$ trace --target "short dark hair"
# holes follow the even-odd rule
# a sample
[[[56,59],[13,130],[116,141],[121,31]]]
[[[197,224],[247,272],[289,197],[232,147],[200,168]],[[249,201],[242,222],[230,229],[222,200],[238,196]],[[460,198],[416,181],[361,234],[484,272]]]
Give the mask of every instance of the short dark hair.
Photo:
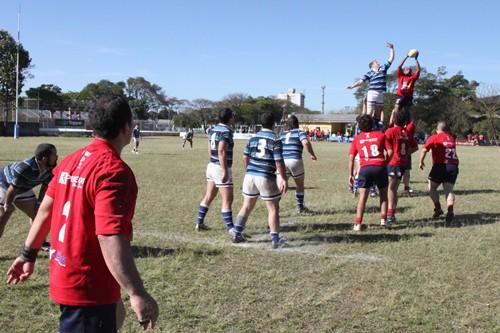
[[[288,130],[295,129],[299,128],[299,123],[298,118],[294,115],[290,115],[287,119],[285,125],[286,129]]]
[[[367,114],[365,114],[357,117],[357,120],[359,128],[362,132],[369,132],[373,129],[374,123],[373,117]]]
[[[262,126],[267,129],[272,129],[273,126],[275,122],[273,114],[270,112],[265,112],[260,116]]]
[[[234,115],[232,109],[228,108],[224,108],[219,111],[219,121],[222,123],[227,124],[229,121]]]
[[[405,112],[401,111],[400,111],[396,113],[395,118],[395,124],[399,126],[405,126],[407,123],[407,117]]]
[[[95,103],[94,107],[90,109],[89,116],[90,124],[93,129],[95,134],[100,137],[108,140],[116,138],[126,125],[132,125],[132,114],[131,109],[127,100],[124,96],[105,96],[98,99]]]
[[[38,145],[35,151],[35,158],[38,160],[42,160],[45,156],[45,158],[49,158],[52,153],[55,152],[56,152],[56,148],[53,144],[47,143],[43,143]]]

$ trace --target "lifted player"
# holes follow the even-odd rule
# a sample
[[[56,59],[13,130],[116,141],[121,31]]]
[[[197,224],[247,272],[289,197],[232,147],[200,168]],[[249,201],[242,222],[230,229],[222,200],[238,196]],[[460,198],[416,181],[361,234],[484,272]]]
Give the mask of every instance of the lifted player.
[[[299,214],[310,214],[311,212],[304,206],[304,185],[305,173],[304,164],[302,158],[303,148],[305,147],[311,157],[312,160],[317,160],[317,158],[310,142],[305,132],[301,131],[299,128],[299,121],[295,115],[290,115],[286,121],[285,126],[286,131],[282,133],[280,137],[283,147],[283,157],[287,174],[286,175],[287,179],[291,174],[296,184],[296,204]]]
[[[286,193],[287,187],[286,173],[282,155],[282,143],[273,131],[275,123],[272,113],[266,112],[261,117],[262,130],[249,140],[244,152],[244,159],[246,168],[246,172],[243,183],[243,194],[244,198],[243,205],[238,214],[233,241],[237,243],[244,241],[242,234],[244,230],[247,220],[254,207],[259,196],[266,204],[268,212],[268,222],[272,243],[272,248],[278,248],[285,244],[286,240],[279,235],[279,203],[282,193]],[[276,170],[279,174],[276,177]]]
[[[453,192],[454,187],[459,171],[458,167],[459,161],[456,151],[456,143],[455,138],[451,135],[445,122],[442,121],[437,124],[437,134],[430,136],[421,150],[419,167],[423,170],[425,166],[424,162],[427,152],[432,151],[432,156],[433,166],[428,177],[429,181],[429,193],[434,205],[434,211],[433,218],[439,218],[443,213],[439,200],[439,195],[436,188],[443,184],[447,206],[446,223],[450,223],[453,219],[454,215],[454,208],[455,196]]]
[[[206,170],[207,186],[206,193],[199,206],[198,211],[198,217],[196,226],[196,230],[200,231],[209,229],[209,227],[203,222],[211,203],[219,191],[222,199],[222,204],[221,213],[227,228],[228,232],[234,228],[232,216],[233,190],[232,170],[233,152],[234,141],[233,140],[234,113],[231,109],[226,108],[219,111],[219,117],[220,123],[211,129],[208,142],[208,146],[209,162]]]
[[[376,60],[371,61],[369,64],[370,71],[364,75],[365,76],[346,88],[351,89],[360,86],[365,80],[369,82],[368,90],[366,98],[366,113],[372,116],[378,129],[383,128],[384,114],[384,94],[387,89],[387,71],[391,65],[394,59],[394,48],[392,43],[387,42],[387,46],[390,50],[388,61],[383,66]]]
[[[360,162],[360,168],[357,177],[357,184],[360,196],[358,200],[356,218],[353,231],[361,231],[366,228],[362,223],[364,211],[370,188],[374,185],[378,186],[380,198],[380,213],[381,225],[386,226],[387,204],[387,190],[388,182],[386,164],[384,153],[385,147],[385,137],[382,132],[373,130],[374,121],[372,117],[368,115],[362,115],[358,117],[358,125],[361,131],[355,138],[351,145],[349,156],[349,182],[352,186],[355,181],[355,156],[359,154]]]

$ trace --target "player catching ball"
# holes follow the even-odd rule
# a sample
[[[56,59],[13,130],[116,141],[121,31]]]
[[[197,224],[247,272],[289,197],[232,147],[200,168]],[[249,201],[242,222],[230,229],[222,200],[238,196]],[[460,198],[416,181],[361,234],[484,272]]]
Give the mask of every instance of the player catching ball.
[[[310,142],[305,132],[301,131],[299,128],[299,121],[295,115],[290,115],[286,121],[285,126],[286,131],[282,133],[280,137],[283,147],[283,157],[287,174],[286,173],[287,179],[291,174],[296,184],[296,204],[299,214],[308,214],[312,213],[304,206],[304,184],[305,174],[304,163],[302,158],[303,148],[305,147],[311,157],[312,160],[317,160],[317,158]]]
[[[359,194],[355,224],[354,223],[353,231],[362,231],[367,227],[362,224],[364,211],[369,192],[369,188],[374,185],[378,186],[380,199],[380,211],[381,225],[386,226],[387,206],[387,192],[388,182],[386,164],[386,160],[384,155],[385,145],[385,136],[383,132],[373,130],[374,122],[372,117],[366,114],[358,117],[358,124],[361,134],[357,135],[351,145],[349,156],[349,183],[353,186],[355,179],[354,161],[356,155],[359,154],[360,160],[360,168],[357,179]]]
[[[455,196],[453,192],[454,187],[459,171],[458,167],[459,161],[456,151],[456,142],[454,136],[450,134],[449,129],[444,121],[437,123],[437,134],[430,136],[421,150],[419,167],[423,170],[425,166],[424,161],[427,153],[432,150],[432,157],[433,165],[428,177],[429,181],[429,193],[434,205],[434,211],[433,218],[439,218],[443,213],[440,203],[437,189],[442,183],[447,204],[446,224],[450,223],[454,217],[454,208]]]

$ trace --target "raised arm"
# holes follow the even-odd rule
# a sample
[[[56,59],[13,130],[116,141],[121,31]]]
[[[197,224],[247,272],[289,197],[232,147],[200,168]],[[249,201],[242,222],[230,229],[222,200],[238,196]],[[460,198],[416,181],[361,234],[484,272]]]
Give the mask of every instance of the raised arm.
[[[421,69],[420,62],[419,64],[418,57],[418,53],[416,57],[415,56],[416,65],[416,69],[415,74],[419,74]]]
[[[399,70],[402,70],[402,68],[405,62],[408,58],[408,55],[406,55],[401,61],[398,67]]]
[[[351,85],[350,85],[345,88],[349,89],[352,89],[357,87],[363,84],[364,80],[362,79],[360,79],[358,80]]]
[[[394,59],[395,53],[393,44],[389,42],[387,42],[387,47],[390,48],[390,52],[388,60],[388,62],[392,64],[392,63]]]

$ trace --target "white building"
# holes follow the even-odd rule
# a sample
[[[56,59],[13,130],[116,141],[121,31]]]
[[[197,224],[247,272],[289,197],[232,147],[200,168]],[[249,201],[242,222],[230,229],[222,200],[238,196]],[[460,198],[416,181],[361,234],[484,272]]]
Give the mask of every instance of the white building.
[[[282,93],[277,95],[277,99],[289,101],[294,104],[301,107],[304,107],[305,103],[304,104],[305,99],[305,95],[299,92],[297,92],[295,88],[292,88],[288,89],[287,93]]]

